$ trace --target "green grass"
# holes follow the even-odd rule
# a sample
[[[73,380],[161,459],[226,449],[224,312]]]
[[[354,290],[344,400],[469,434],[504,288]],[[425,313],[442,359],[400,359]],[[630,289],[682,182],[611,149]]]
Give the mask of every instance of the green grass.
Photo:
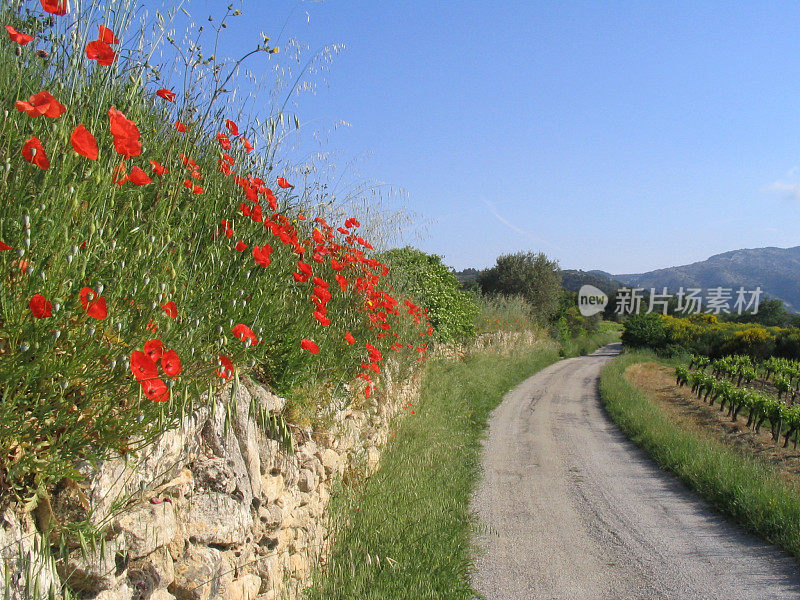
[[[309,598],[355,598],[362,599],[421,598],[466,599],[474,597],[467,578],[471,566],[470,535],[473,523],[468,508],[469,498],[478,474],[480,455],[480,442],[489,413],[512,387],[533,373],[559,359],[554,344],[529,348],[509,357],[494,353],[478,354],[459,362],[438,360],[431,363],[424,383],[420,402],[410,408],[417,413],[399,420],[396,435],[383,454],[379,470],[363,485],[358,483],[341,491],[331,502],[331,516],[339,525],[329,569],[320,575],[309,594]]]
[[[588,335],[576,336],[569,339],[562,345],[563,356],[568,357],[580,356],[588,354],[600,347],[604,345],[619,341],[621,333],[621,326],[616,323],[603,321],[599,324],[598,330]]]
[[[658,465],[673,472],[684,482],[708,501],[717,509],[745,527],[800,558],[800,489],[782,480],[778,471],[768,463],[731,449],[723,444],[681,428],[670,420],[663,410],[623,377],[626,368],[634,363],[660,360],[651,352],[630,352],[622,355],[607,365],[602,374],[600,388],[607,411],[630,439],[643,448]]]

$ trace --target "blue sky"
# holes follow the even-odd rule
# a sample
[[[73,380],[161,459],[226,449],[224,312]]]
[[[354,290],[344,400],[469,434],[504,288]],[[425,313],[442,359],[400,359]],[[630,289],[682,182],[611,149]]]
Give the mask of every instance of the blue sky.
[[[316,95],[302,98],[297,113],[302,122],[326,128],[340,119],[351,124],[332,133],[326,145],[359,162],[361,174],[406,191],[405,203],[425,224],[426,237],[421,241],[409,230],[406,239],[457,268],[490,266],[499,254],[524,250],[543,251],[566,268],[601,269],[617,273],[642,271],[700,260],[719,252],[746,247],[799,245],[800,196],[800,5],[791,3],[605,2],[395,2],[330,0],[322,3],[253,0],[234,4],[246,13],[230,24],[224,52],[235,55],[257,43],[259,30],[274,36],[281,30],[316,49],[335,42],[348,48],[336,58]],[[198,22],[220,10],[220,0],[191,0],[184,5]]]

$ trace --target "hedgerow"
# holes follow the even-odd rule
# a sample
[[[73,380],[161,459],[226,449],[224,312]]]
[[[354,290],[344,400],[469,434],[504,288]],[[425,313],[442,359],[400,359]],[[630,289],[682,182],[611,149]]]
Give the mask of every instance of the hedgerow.
[[[6,30],[0,43],[0,198],[0,491],[22,496],[40,493],[56,480],[75,476],[74,462],[127,454],[170,427],[201,395],[246,371],[284,394],[307,381],[348,386],[369,397],[390,354],[409,364],[424,359],[429,325],[422,307],[392,294],[390,270],[376,258],[356,215],[335,223],[308,211],[326,203],[325,186],[281,160],[281,140],[294,122],[277,111],[246,122],[237,106],[221,102],[229,77],[242,63],[219,63],[192,46],[181,48],[194,85],[177,89],[160,79],[149,34],[133,25],[134,5],[124,0],[108,0],[100,9],[93,4],[58,0],[4,2],[0,17]],[[266,39],[251,53],[271,61],[279,49]],[[229,8],[217,25],[219,33],[237,12]],[[204,69],[206,79],[194,75],[193,68]]]

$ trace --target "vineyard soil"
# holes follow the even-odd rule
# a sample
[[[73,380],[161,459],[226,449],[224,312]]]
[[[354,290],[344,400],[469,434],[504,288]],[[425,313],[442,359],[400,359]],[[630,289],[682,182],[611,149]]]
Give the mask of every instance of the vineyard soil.
[[[773,442],[768,426],[763,428],[757,433],[746,427],[747,414],[741,414],[736,422],[732,422],[726,411],[721,412],[716,404],[711,406],[700,399],[687,387],[678,387],[675,382],[674,369],[669,366],[651,362],[635,363],[625,370],[625,378],[644,392],[663,409],[668,412],[673,420],[683,428],[687,428],[702,436],[711,438],[741,452],[757,457],[770,463],[780,469],[787,481],[800,485],[800,446],[795,450],[791,441],[787,449]]]

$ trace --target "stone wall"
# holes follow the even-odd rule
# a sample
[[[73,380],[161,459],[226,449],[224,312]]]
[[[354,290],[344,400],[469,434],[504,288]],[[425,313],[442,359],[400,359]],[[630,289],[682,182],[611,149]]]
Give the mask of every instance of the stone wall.
[[[82,464],[83,482],[58,488],[30,514],[10,507],[0,515],[0,549],[6,578],[0,577],[0,598],[22,599],[34,591],[45,598],[49,589],[60,591],[64,582],[78,597],[105,600],[267,600],[296,597],[330,541],[325,516],[332,485],[351,469],[374,470],[389,432],[389,423],[400,407],[418,396],[422,369],[402,379],[389,370],[383,374],[385,394],[334,411],[329,431],[294,428],[295,450],[289,453],[259,425],[250,410],[255,407],[277,415],[286,402],[249,378],[221,390],[215,398],[137,454],[137,459],[106,461],[95,468]],[[94,547],[81,546],[79,537],[66,535],[67,559],[48,557],[37,531],[54,522],[57,529],[87,517],[106,533]],[[502,334],[480,337],[474,345],[438,348],[437,355],[458,357],[477,348],[506,349],[535,342],[538,334]]]

